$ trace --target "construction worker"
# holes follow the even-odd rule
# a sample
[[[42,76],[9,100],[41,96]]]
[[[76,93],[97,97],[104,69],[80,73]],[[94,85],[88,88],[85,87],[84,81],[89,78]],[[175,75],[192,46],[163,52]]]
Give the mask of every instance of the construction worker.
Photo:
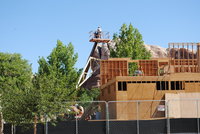
[[[96,32],[95,33],[95,38],[101,38],[102,34],[102,32],[101,27],[98,27]]]
[[[142,67],[138,67],[138,69],[134,71],[134,76],[143,76],[144,75],[142,69]]]

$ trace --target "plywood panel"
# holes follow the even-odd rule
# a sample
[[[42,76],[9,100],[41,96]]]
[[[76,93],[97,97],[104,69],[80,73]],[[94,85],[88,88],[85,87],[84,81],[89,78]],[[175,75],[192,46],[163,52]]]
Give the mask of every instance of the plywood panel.
[[[200,93],[180,93],[174,94],[166,93],[165,98],[168,102],[169,100],[168,104],[169,116],[171,118],[197,118],[197,112],[198,110],[199,111],[198,116],[200,113],[200,112],[198,109],[197,111],[197,101],[191,99],[196,99],[200,98]]]
[[[153,99],[153,97],[154,91],[156,87],[155,83],[149,83],[145,84],[141,83],[136,83],[132,84],[127,84],[128,94],[128,100],[143,100],[148,99],[146,100]]]
[[[188,92],[200,92],[200,82],[198,83],[194,83],[192,80],[191,83],[185,83],[185,91]]]
[[[170,102],[168,102],[169,116],[170,118],[174,118],[175,117],[180,118],[180,112],[181,114],[180,109],[180,101],[177,101],[180,99],[178,94],[174,94],[166,93],[165,96],[165,100]],[[168,101],[170,100],[178,100],[176,101]]]

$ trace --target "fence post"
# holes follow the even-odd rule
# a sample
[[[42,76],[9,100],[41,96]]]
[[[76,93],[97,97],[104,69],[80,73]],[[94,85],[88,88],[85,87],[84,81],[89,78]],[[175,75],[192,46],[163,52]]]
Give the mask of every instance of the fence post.
[[[137,101],[136,110],[137,108],[137,134],[139,134],[139,101]]]
[[[196,100],[197,102],[197,124],[198,134],[199,134],[199,112],[198,114],[199,110],[198,111],[199,108],[198,103],[198,99]]]
[[[105,102],[106,104],[106,134],[109,134],[109,105],[108,107],[109,102]]]
[[[170,124],[169,111],[169,105],[168,107],[169,103],[169,99],[167,102],[166,100],[166,109],[167,123],[167,134],[170,134]]]
[[[76,116],[76,134],[78,134],[78,124],[77,113],[76,114],[75,118]]]
[[[48,126],[47,115],[45,113],[45,134],[48,134]]]
[[[15,134],[14,131],[14,126],[15,125],[11,124],[11,134]]]

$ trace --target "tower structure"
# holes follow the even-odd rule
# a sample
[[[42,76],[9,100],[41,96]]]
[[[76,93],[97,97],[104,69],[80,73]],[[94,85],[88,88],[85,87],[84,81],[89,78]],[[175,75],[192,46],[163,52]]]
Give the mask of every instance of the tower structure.
[[[109,43],[110,41],[109,36],[109,32],[101,31],[100,27],[97,27],[99,28],[95,31],[88,32],[90,33],[90,42],[94,43],[93,46],[92,50],[89,56],[85,66],[80,76],[78,81],[77,88],[80,87],[86,88],[88,89],[95,88],[100,86],[100,60],[103,59],[105,60],[109,58]]]

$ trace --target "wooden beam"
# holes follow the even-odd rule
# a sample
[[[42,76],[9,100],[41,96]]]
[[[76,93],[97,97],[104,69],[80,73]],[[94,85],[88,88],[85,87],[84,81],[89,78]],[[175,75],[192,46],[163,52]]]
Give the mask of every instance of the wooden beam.
[[[197,43],[197,62],[198,68],[198,72],[200,72],[200,43]]]

